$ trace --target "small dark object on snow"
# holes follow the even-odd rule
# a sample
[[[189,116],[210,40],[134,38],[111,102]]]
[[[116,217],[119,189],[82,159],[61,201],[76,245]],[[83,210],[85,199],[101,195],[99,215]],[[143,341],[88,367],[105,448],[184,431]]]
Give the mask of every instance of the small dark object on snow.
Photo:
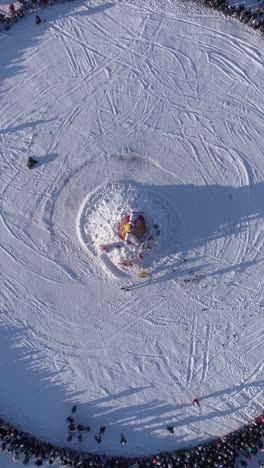
[[[38,16],[40,15],[36,15],[35,19],[35,23],[38,24],[40,24],[42,21],[40,17]]]
[[[43,460],[41,459],[37,459],[34,464],[37,466],[42,466],[43,464]]]
[[[89,426],[85,426],[85,430],[86,432],[90,432],[90,427]]]
[[[76,427],[74,423],[70,423],[68,427],[69,431],[75,431],[76,429]]]
[[[125,438],[123,434],[121,434],[121,438],[120,443],[124,445],[125,444],[127,443],[127,439]]]
[[[95,439],[98,444],[100,444],[102,442],[102,438],[99,434],[99,436],[95,436]]]
[[[103,427],[100,427],[99,431],[99,435],[102,436],[104,435],[106,427],[105,429],[105,426],[101,426]]]
[[[82,440],[82,434],[79,434],[78,437],[78,441],[81,442],[82,442],[83,438]]]
[[[27,162],[27,166],[30,170],[37,162],[38,161],[34,159],[30,157],[29,157]]]
[[[19,460],[19,451],[16,450],[14,453],[13,460],[15,461]]]
[[[174,434],[174,426],[167,426],[167,429],[169,433]]]
[[[72,408],[72,414],[73,414],[77,411],[77,407],[75,404]]]
[[[1,447],[0,445],[1,451],[5,451],[6,447],[6,442],[2,442]]]
[[[73,438],[71,433],[70,433],[67,438],[67,439],[69,442],[72,441],[72,437]]]
[[[30,457],[28,456],[26,456],[22,461],[22,462],[24,465],[28,465],[30,461]]]
[[[195,407],[196,404],[199,408],[200,406],[200,404],[197,398],[195,398],[192,403]]]
[[[81,432],[81,431],[85,431],[86,429],[87,428],[83,425],[79,423],[77,426],[77,430]]]
[[[66,422],[69,423],[73,423],[74,421],[74,419],[70,416],[66,418]]]

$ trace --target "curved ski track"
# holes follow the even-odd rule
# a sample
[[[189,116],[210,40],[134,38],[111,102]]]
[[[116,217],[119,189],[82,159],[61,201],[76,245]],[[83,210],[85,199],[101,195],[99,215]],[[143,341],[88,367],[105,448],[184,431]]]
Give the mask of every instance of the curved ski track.
[[[264,55],[253,34],[198,8],[159,1],[102,3],[98,0],[90,5],[74,3],[74,14],[58,17],[52,15],[64,5],[45,10],[47,21],[36,37],[28,23],[31,41],[17,29],[8,52],[14,64],[20,59],[21,71],[12,74],[6,65],[0,111],[0,222],[1,228],[0,259],[2,266],[0,299],[2,332],[10,344],[2,368],[6,374],[6,388],[18,386],[17,377],[7,374],[9,358],[19,363],[34,391],[40,391],[43,380],[51,378],[46,410],[58,421],[65,411],[64,402],[71,398],[79,401],[83,414],[93,428],[103,424],[111,425],[108,447],[95,447],[90,439],[83,448],[110,454],[122,453],[117,441],[120,428],[130,434],[126,455],[138,455],[167,450],[230,431],[254,417],[263,407],[263,265],[263,190],[264,175],[262,134],[264,113],[263,65]],[[166,213],[149,269],[153,281],[143,281],[117,269],[87,244],[86,221],[102,202],[113,229],[117,226],[106,206],[118,183],[132,180],[142,188],[142,206],[148,200],[152,220],[163,206]],[[19,424],[35,427],[36,414],[30,414],[30,396],[17,415]],[[176,422],[179,442],[163,433],[167,424]],[[29,155],[38,158],[38,165],[31,172],[24,166]],[[196,414],[191,402],[195,396],[201,399],[201,415]],[[59,422],[54,422],[53,436],[63,443]],[[49,438],[49,427],[43,423],[42,434]],[[98,219],[98,240],[104,228]],[[123,285],[132,287],[129,291],[119,291]],[[11,408],[13,395],[4,404]],[[197,276],[197,281],[183,282]],[[25,358],[20,360],[17,348]]]

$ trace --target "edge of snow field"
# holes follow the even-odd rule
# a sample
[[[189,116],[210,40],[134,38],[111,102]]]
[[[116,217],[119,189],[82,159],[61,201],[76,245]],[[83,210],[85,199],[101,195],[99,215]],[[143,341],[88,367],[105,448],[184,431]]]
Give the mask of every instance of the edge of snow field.
[[[120,278],[129,278],[131,275],[118,269],[115,270],[114,266],[109,261],[108,257],[101,256],[99,259],[93,252],[89,250],[85,241],[87,234],[85,230],[85,215],[90,212],[86,212],[83,219],[83,212],[92,195],[96,195],[97,189],[93,189],[89,187],[87,190],[90,193],[78,193],[78,189],[76,189],[76,201],[78,201],[77,206],[78,206],[77,217],[75,211],[71,219],[75,218],[75,222],[70,224],[77,230],[77,235],[81,245],[85,252],[88,253],[92,261],[95,274],[100,277],[105,275],[105,274]],[[171,259],[172,266],[177,258],[175,255],[176,248],[172,252],[172,246],[174,239],[170,239],[168,252],[166,261]],[[59,197],[62,196],[63,187],[56,192],[54,190],[54,194],[58,199],[58,206],[60,206],[60,202]],[[161,266],[158,259],[154,257],[155,264],[155,268],[159,269]],[[120,180],[114,180],[114,183],[118,183]],[[69,278],[74,280],[74,274]],[[145,185],[145,180],[141,182]],[[101,188],[97,190],[101,193]],[[93,209],[94,205],[92,204],[91,208]],[[102,275],[101,269],[104,271]],[[67,193],[64,199],[66,200]],[[51,212],[51,219],[53,215]],[[191,360],[194,353],[192,353]],[[205,354],[205,361],[207,358]],[[161,194],[157,195],[161,197]],[[70,323],[68,325],[70,328]],[[77,188],[78,184],[76,184]],[[122,174],[121,179],[122,181]]]
[[[180,468],[193,468],[195,462],[207,462],[206,456],[210,461],[210,467],[213,460],[216,462],[213,466],[221,468],[233,468],[240,462],[245,463],[245,458],[250,465],[242,465],[255,467],[256,465],[251,465],[250,460],[258,457],[259,460],[263,460],[264,454],[263,438],[264,426],[264,412],[262,414],[239,429],[228,434],[220,438],[214,438],[207,442],[195,446],[189,445],[185,448],[172,451],[155,452],[151,455],[145,456],[112,456],[82,451],[77,449],[73,449],[63,446],[58,446],[49,442],[42,441],[27,432],[24,432],[0,418],[0,428],[11,432],[10,436],[11,440],[10,444],[23,441],[21,448],[16,446],[9,450],[10,455],[17,453],[18,455],[17,459],[13,458],[14,461],[20,460],[20,455],[24,453],[23,447],[27,447],[27,450],[30,455],[30,460],[23,464],[41,466],[47,463],[50,458],[53,460],[52,465],[56,467],[65,465],[74,467],[79,466],[85,468],[91,466],[113,468],[121,463],[124,468],[153,467],[157,465],[168,466],[166,467],[174,466],[175,461]],[[9,443],[7,440],[4,450],[0,444],[0,457],[5,458]],[[254,448],[255,429],[260,431],[258,442],[258,450]],[[198,402],[197,410],[201,413],[201,408],[198,400],[193,400]],[[37,465],[37,460],[41,460],[41,464]],[[260,454],[263,458],[259,459]]]
[[[236,25],[250,34],[254,33],[258,33],[258,29],[252,30],[249,25],[240,23],[238,18],[223,15],[221,11],[207,5],[201,0],[176,0],[145,0],[111,0],[108,2],[105,0],[93,0],[92,4],[85,5],[86,1],[77,0],[82,4],[85,9],[92,9],[91,14],[99,11],[102,9],[108,8],[108,5],[124,4],[128,4],[132,7],[140,8],[141,6],[145,11],[149,8],[149,12],[157,11],[161,12],[162,10],[166,16],[170,14],[174,15],[179,12],[179,8],[176,4],[181,3],[181,7],[193,12],[195,10],[205,16],[206,11],[210,12],[210,16],[215,15],[222,17],[223,21],[229,21],[233,26]],[[71,5],[72,0],[55,0],[54,3],[42,6],[37,4],[32,8],[24,10],[24,16],[29,16],[36,12],[45,13],[46,8],[62,4],[70,4],[70,11],[74,11],[75,6]],[[260,5],[259,0],[254,3],[250,2],[250,0],[235,2],[235,0],[227,0],[227,2],[230,6],[242,4],[247,8],[251,9],[252,13],[259,12],[260,7],[263,6],[263,1]],[[0,10],[8,12],[9,3],[0,3]],[[0,23],[0,32],[4,30],[4,23]],[[11,22],[10,26],[12,26],[16,23]],[[261,38],[264,34],[258,34]],[[18,18],[18,22],[20,22],[20,18]],[[75,0],[75,4],[78,2]]]

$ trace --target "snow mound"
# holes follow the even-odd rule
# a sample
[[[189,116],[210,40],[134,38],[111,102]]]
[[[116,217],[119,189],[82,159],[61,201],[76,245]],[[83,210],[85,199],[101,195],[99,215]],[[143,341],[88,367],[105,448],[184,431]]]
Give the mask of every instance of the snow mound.
[[[175,246],[179,245],[179,240],[181,229],[180,219],[174,206],[170,201],[154,190],[153,186],[136,182],[131,180],[125,180],[106,184],[96,189],[83,200],[77,218],[77,233],[82,247],[92,256],[96,259],[100,259],[102,268],[115,276],[125,275],[132,275],[140,268],[147,268],[156,269],[164,256],[175,258]],[[154,237],[149,255],[145,255],[141,262],[135,261],[139,252],[140,248],[126,246],[119,238],[117,231],[119,221],[133,209],[139,209],[143,212],[148,232],[145,242]],[[126,260],[133,262],[133,266],[128,267],[122,264]],[[107,254],[102,252],[102,246],[109,246]]]

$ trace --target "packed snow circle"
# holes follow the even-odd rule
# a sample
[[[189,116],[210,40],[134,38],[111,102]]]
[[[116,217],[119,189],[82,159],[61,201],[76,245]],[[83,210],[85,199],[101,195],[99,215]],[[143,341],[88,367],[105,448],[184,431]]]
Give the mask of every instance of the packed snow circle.
[[[42,440],[101,456],[141,457],[203,443],[234,431],[255,419],[263,410],[264,354],[263,231],[264,165],[262,135],[264,112],[263,51],[261,38],[238,23],[191,4],[152,0],[109,3],[97,0],[90,3],[76,2],[55,5],[40,12],[43,20],[38,26],[29,15],[9,31],[1,33],[0,142],[1,237],[0,241],[1,285],[0,295],[1,409],[5,419]],[[121,221],[132,212],[142,213],[148,231],[135,249],[121,243],[118,228]],[[89,434],[80,441],[75,434],[70,441],[66,423],[69,405],[77,402],[82,424],[90,426]],[[101,426],[107,428],[101,444],[94,438]],[[120,443],[120,434],[124,435],[126,443]],[[191,404],[197,398],[200,406]]]

